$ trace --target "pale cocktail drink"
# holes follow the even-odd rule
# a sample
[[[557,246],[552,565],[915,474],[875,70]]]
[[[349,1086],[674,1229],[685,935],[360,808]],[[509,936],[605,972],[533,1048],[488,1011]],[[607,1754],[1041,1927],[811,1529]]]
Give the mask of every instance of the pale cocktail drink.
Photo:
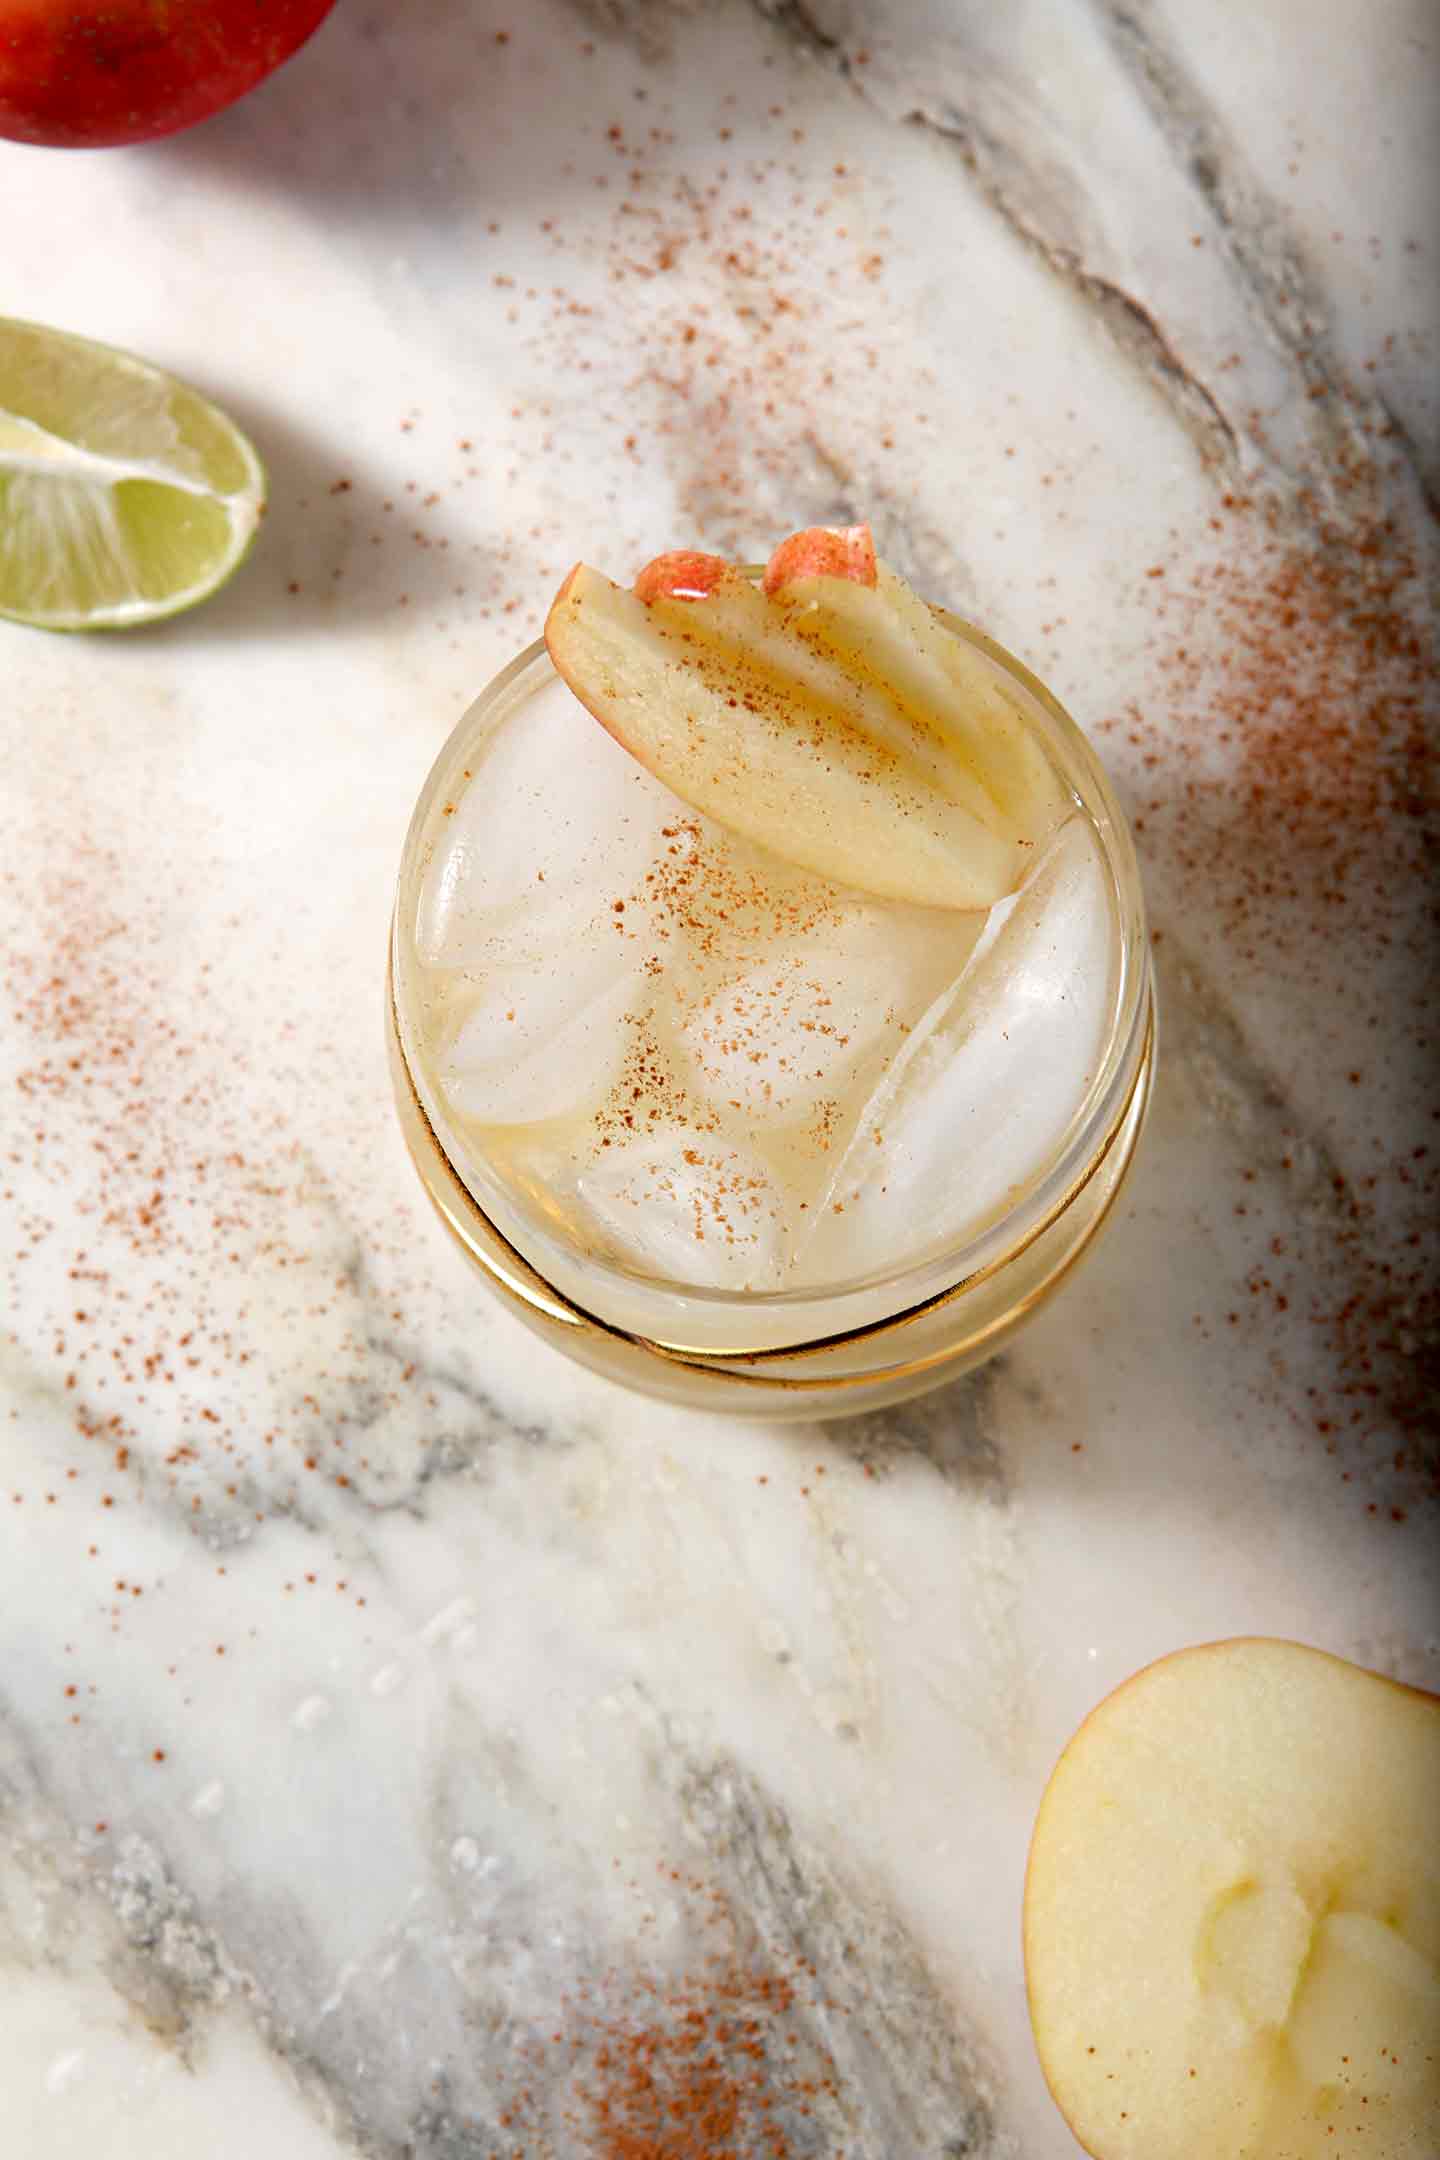
[[[942,635],[965,646],[966,694],[993,699],[1011,796],[1003,819],[935,762],[905,796],[911,768],[886,742],[852,762],[859,790],[833,825],[824,728],[807,752],[819,761],[820,813],[805,804],[806,770],[758,773],[772,803],[747,832],[696,803],[750,787],[751,773],[680,770],[688,801],[610,732],[610,697],[644,690],[608,673],[597,694],[602,726],[541,653],[503,676],[441,756],[412,828],[396,921],[393,982],[402,1103],[423,1173],[443,1157],[444,1208],[473,1251],[477,1221],[494,1241],[484,1264],[538,1321],[554,1306],[566,1345],[645,1384],[627,1343],[659,1361],[666,1391],[700,1399],[728,1374],[732,1400],[860,1388],[866,1402],[923,1383],[969,1355],[949,1309],[963,1283],[1013,1275],[1004,1305],[1026,1307],[1070,1259],[1074,1234],[1016,1275],[1014,1244],[1033,1252],[1097,1177],[1104,1202],[1134,1143],[1148,1070],[1149,983],[1129,841],[1085,746],[1039,687],[977,634],[948,624]],[[795,673],[785,646],[760,666],[719,638],[693,659],[687,626],[665,664],[699,668],[712,702],[754,731],[774,667]],[[912,869],[905,819],[886,825],[892,767],[922,849],[962,846],[998,896],[951,888],[946,854]],[[930,809],[931,780],[991,821],[975,847]],[[986,1349],[1004,1328],[991,1291],[978,1315]],[[808,697],[830,696],[802,653]],[[663,740],[649,762],[674,770],[674,747]],[[846,880],[855,851],[871,889]],[[853,1345],[837,1368],[834,1337]]]

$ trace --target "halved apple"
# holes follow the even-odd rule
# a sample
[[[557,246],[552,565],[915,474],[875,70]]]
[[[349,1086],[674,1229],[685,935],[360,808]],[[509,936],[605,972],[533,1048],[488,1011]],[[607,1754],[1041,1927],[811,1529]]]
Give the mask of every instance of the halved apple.
[[[991,662],[951,634],[894,573],[875,562],[867,527],[796,535],[775,551],[764,586],[713,558],[684,553],[656,559],[629,592],[582,564],[571,571],[550,611],[544,635],[553,661],[575,695],[622,745],[684,801],[797,866],[888,899],[960,909],[986,908],[1015,888],[1065,809],[1064,794],[1050,762]]]
[[[1239,1639],[1181,1651],[1145,1669],[1102,1702],[1071,1739],[1049,1781],[1032,1838],[1023,1909],[1026,1976],[1036,2047],[1053,2096],[1087,2153],[1108,2160],[1434,2160],[1440,2136],[1440,1700],[1291,1641]]]

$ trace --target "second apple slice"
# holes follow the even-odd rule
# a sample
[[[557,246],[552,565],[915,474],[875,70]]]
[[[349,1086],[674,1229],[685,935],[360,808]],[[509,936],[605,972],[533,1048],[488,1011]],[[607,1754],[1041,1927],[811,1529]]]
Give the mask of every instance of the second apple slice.
[[[917,708],[909,687],[854,664],[845,639],[818,635],[845,581],[816,576],[771,598],[739,570],[728,571],[702,598],[643,598],[581,564],[568,576],[546,620],[546,642],[559,674],[606,730],[681,799],[795,865],[885,899],[962,910],[985,909],[1017,887],[1056,820],[1061,800],[1058,783],[1019,718],[964,743]]]

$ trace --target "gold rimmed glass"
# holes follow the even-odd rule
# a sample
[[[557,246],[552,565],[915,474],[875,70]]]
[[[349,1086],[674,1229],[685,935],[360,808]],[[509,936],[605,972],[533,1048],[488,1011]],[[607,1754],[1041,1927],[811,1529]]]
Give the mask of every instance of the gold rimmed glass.
[[[1115,960],[1105,1045],[1095,1075],[1049,1158],[1001,1213],[959,1244],[925,1252],[912,1263],[822,1289],[746,1293],[662,1280],[613,1263],[578,1245],[563,1223],[520,1208],[430,1080],[422,1047],[423,971],[415,943],[420,898],[430,861],[444,841],[444,819],[485,741],[556,680],[547,652],[538,642],[505,668],[473,703],[441,752],[415,809],[402,858],[390,944],[387,1014],[392,1071],[402,1128],[423,1184],[447,1226],[496,1294],[552,1345],[622,1383],[688,1405],[774,1417],[819,1417],[871,1409],[931,1387],[990,1356],[1055,1291],[1087,1250],[1113,1206],[1138,1142],[1149,1097],[1154,1055],[1153,988],[1142,892],[1129,830],[1103,771],[1081,732],[1030,672],[977,628],[946,613],[947,628],[976,647],[1000,670],[1096,834],[1110,889]]]

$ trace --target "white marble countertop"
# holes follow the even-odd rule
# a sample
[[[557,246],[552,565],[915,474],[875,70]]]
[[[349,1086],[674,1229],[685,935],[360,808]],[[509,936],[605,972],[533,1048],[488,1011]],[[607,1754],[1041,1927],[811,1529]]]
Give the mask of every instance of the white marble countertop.
[[[674,2160],[709,2152],[881,2160],[1073,2153],[1032,2058],[1017,1933],[1032,1812],[1060,1745],[1101,1693],[1157,1653],[1218,1634],[1281,1633],[1437,1685],[1432,1071],[1422,994],[1423,608],[1437,488],[1434,10],[1265,2],[685,0],[343,0],[311,45],[249,101],[169,143],[95,154],[0,148],[6,309],[130,347],[196,381],[249,427],[270,468],[273,501],[252,561],[206,609],[146,635],[64,640],[0,624],[3,1309],[0,1367],[0,2149],[19,2156]],[[440,741],[578,554],[620,570],[681,539],[754,555],[783,529],[869,513],[891,559],[1031,660],[1094,734],[1137,821],[1161,968],[1163,1067],[1142,1159],[1098,1255],[1006,1356],[914,1407],[852,1425],[743,1426],[633,1400],[544,1351],[490,1303],[428,1213],[393,1121],[379,1020],[387,908],[408,811]],[[637,2063],[670,2090],[684,2013],[717,2045],[699,2116],[646,2142]]]

